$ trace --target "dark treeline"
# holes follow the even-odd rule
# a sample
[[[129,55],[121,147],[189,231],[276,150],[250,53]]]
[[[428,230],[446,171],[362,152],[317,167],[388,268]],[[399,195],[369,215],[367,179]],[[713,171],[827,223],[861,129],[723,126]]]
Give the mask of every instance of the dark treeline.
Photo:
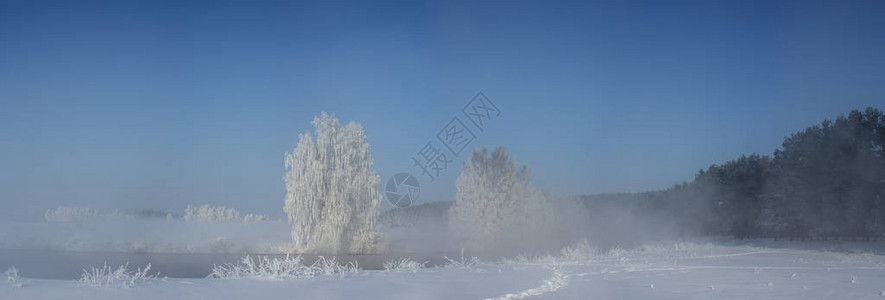
[[[780,148],[771,156],[754,154],[701,170],[693,181],[679,184],[667,190],[615,197],[623,204],[627,203],[635,216],[642,218],[660,218],[665,215],[681,233],[730,234],[738,238],[757,237],[830,239],[834,238],[865,239],[879,239],[885,237],[885,123],[885,115],[877,109],[868,108],[863,111],[855,110],[832,121],[828,120],[787,137]],[[601,197],[587,197],[588,206],[602,204],[593,200]]]

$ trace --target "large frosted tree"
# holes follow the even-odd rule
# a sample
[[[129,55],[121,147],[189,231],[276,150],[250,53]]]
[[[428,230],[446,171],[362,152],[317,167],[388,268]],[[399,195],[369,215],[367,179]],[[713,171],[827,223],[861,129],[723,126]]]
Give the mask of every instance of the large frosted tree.
[[[323,113],[311,122],[315,127],[315,137],[308,132],[301,134],[298,145],[292,152],[285,155],[286,174],[285,179],[287,191],[284,210],[293,226],[292,235],[296,251],[316,253],[367,253],[378,251],[379,234],[375,230],[375,224],[382,195],[377,189],[380,179],[372,170],[373,161],[369,152],[369,145],[361,125],[352,122],[343,127],[334,116]]]

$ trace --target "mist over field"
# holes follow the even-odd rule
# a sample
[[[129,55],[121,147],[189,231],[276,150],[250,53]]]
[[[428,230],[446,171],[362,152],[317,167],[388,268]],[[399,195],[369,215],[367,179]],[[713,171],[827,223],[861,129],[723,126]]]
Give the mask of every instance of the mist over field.
[[[628,1],[516,1],[402,2],[396,1],[44,2],[0,0],[0,273],[0,299],[275,299],[880,299],[885,295],[885,71],[885,4],[871,1]]]

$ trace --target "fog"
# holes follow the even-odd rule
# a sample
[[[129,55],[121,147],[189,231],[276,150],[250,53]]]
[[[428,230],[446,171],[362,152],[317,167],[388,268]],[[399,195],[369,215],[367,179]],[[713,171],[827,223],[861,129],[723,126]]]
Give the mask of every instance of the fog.
[[[67,278],[77,273],[73,266],[93,265],[103,259],[117,264],[153,261],[161,272],[183,277],[205,277],[210,266],[231,262],[244,255],[306,255],[310,258],[336,256],[359,263],[365,268],[379,268],[387,258],[410,257],[430,263],[444,263],[443,258],[467,253],[486,260],[551,254],[581,242],[599,250],[628,249],[660,241],[765,238],[800,240],[880,240],[885,236],[883,171],[881,131],[885,123],[885,115],[872,107],[811,126],[788,137],[772,156],[752,154],[701,169],[694,178],[667,189],[636,193],[568,195],[538,183],[547,181],[503,147],[473,149],[456,173],[453,200],[416,203],[403,207],[380,209],[381,192],[373,189],[381,178],[370,170],[371,163],[358,164],[332,160],[336,155],[348,159],[369,161],[365,138],[356,138],[326,157],[309,151],[323,151],[340,131],[350,138],[363,134],[359,125],[349,125],[350,132],[335,129],[340,125],[335,117],[323,115],[324,131],[318,131],[316,148],[311,137],[306,135],[288,158],[286,206],[308,200],[287,210],[289,219],[244,212],[236,208],[206,204],[175,211],[60,206],[44,210],[42,216],[0,220],[0,267],[22,266],[24,274],[49,278]],[[300,226],[309,226],[314,231],[304,231],[305,240],[292,240]],[[311,247],[318,237],[336,247]],[[341,178],[330,182],[350,182],[339,186],[328,183],[332,173]],[[348,240],[370,243],[349,248]],[[362,151],[362,156],[346,155],[347,151]],[[405,188],[398,183],[385,188]],[[358,201],[376,201],[371,206]],[[354,173],[354,164],[363,167]],[[342,215],[333,209],[351,212]]]

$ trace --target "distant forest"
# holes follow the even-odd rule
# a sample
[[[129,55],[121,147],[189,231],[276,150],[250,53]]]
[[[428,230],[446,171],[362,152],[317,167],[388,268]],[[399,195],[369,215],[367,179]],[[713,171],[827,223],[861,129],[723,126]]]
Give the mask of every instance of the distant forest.
[[[867,108],[863,111],[854,110],[833,120],[827,120],[788,136],[772,156],[753,154],[700,170],[692,181],[678,184],[670,189],[636,194],[596,195],[583,197],[590,211],[605,212],[596,208],[607,205],[629,208],[634,217],[651,219],[665,219],[676,223],[674,227],[684,234],[730,234],[737,238],[766,237],[796,239],[837,239],[876,240],[885,238],[885,131],[885,115],[876,108]]]

